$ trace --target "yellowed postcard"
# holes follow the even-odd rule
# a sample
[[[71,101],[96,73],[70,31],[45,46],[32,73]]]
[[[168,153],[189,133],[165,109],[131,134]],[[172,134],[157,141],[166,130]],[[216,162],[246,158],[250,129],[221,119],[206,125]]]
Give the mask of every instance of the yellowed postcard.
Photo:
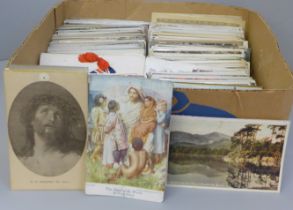
[[[79,70],[63,70],[51,68],[50,70],[45,68],[39,70],[27,67],[5,71],[6,87],[6,104],[8,116],[8,131],[10,143],[9,146],[11,185],[11,189],[33,189],[37,190],[54,189],[82,189],[84,177],[84,150],[86,141],[87,79],[87,71]]]
[[[199,14],[192,14],[172,13],[152,13],[152,22],[163,23],[173,23],[190,24],[194,24],[215,25],[223,25],[239,27],[245,28],[245,21],[239,16],[219,15]]]

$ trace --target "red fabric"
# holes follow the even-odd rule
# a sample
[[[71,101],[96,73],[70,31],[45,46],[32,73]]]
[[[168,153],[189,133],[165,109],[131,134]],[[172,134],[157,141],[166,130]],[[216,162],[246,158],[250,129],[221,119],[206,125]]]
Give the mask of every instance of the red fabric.
[[[104,59],[101,57],[100,57],[94,53],[90,52],[85,53],[81,54],[80,54],[78,58],[80,63],[90,63],[97,62],[97,66],[100,68],[97,68],[97,71],[100,73],[109,72],[108,68],[110,67],[109,63]]]
[[[108,62],[104,59],[100,57],[98,59],[98,65],[100,69],[104,71],[108,69],[110,66]]]
[[[79,61],[82,63],[91,62],[89,63],[93,62],[97,62],[99,58],[95,53],[88,52],[80,55],[79,56]]]

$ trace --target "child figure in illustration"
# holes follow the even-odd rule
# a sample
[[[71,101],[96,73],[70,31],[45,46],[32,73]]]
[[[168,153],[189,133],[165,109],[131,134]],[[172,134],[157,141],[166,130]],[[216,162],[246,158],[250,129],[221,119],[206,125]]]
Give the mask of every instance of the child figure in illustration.
[[[122,165],[124,163],[128,150],[128,143],[127,134],[125,126],[121,117],[117,112],[119,109],[119,105],[116,101],[115,111],[116,109],[116,116],[115,133],[116,137],[115,138],[115,148],[113,152],[114,160],[114,165],[115,163],[118,168],[118,165]]]
[[[157,126],[154,133],[154,148],[153,152],[154,156],[154,163],[159,163],[162,159],[166,150],[166,135],[165,131],[167,119],[167,102],[163,100],[162,100],[158,102],[156,110],[157,114]]]
[[[99,94],[95,96],[94,102],[94,106],[91,111],[91,119],[93,123],[93,128],[91,136],[92,142],[94,143],[95,147],[91,157],[94,162],[102,153],[103,141],[103,128],[105,123],[106,117],[106,110],[105,108],[107,103],[107,99],[104,95],[100,94]]]
[[[140,176],[143,171],[149,162],[148,161],[149,157],[147,151],[142,147],[144,146],[143,142],[140,138],[136,138],[132,140],[132,145],[133,151],[129,153],[128,157],[129,161],[129,166],[128,166],[124,164],[118,169],[117,173],[116,178],[119,178],[121,176],[123,176],[129,179],[130,179]]]
[[[122,164],[124,160],[127,153],[127,147],[128,149],[126,134],[124,126],[117,112],[119,109],[119,105],[115,100],[111,100],[110,102],[109,100],[108,107],[109,113],[107,117],[104,129],[105,136],[104,138],[104,142],[103,155],[102,164],[108,168],[112,168],[114,164],[114,163],[118,163]]]

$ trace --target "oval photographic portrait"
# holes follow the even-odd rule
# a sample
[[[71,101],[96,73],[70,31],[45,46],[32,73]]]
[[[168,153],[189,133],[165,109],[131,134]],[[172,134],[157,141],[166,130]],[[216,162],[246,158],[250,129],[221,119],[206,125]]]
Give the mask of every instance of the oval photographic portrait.
[[[81,108],[75,98],[64,88],[52,82],[43,81],[30,84],[21,90],[14,100],[9,112],[8,123],[8,131],[12,147],[16,155],[26,168],[39,175],[46,176],[57,176],[65,173],[74,167],[79,160],[83,152],[86,141],[86,122]]]

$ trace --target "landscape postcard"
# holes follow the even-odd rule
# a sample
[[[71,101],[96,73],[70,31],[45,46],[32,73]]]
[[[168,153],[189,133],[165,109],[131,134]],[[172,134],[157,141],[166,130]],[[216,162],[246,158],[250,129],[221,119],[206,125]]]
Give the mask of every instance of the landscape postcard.
[[[232,189],[271,191],[280,191],[281,178],[285,147],[288,135],[289,125],[289,121],[265,120],[231,119],[180,116],[172,116],[171,125],[171,133],[169,157],[168,184],[172,186]]]

